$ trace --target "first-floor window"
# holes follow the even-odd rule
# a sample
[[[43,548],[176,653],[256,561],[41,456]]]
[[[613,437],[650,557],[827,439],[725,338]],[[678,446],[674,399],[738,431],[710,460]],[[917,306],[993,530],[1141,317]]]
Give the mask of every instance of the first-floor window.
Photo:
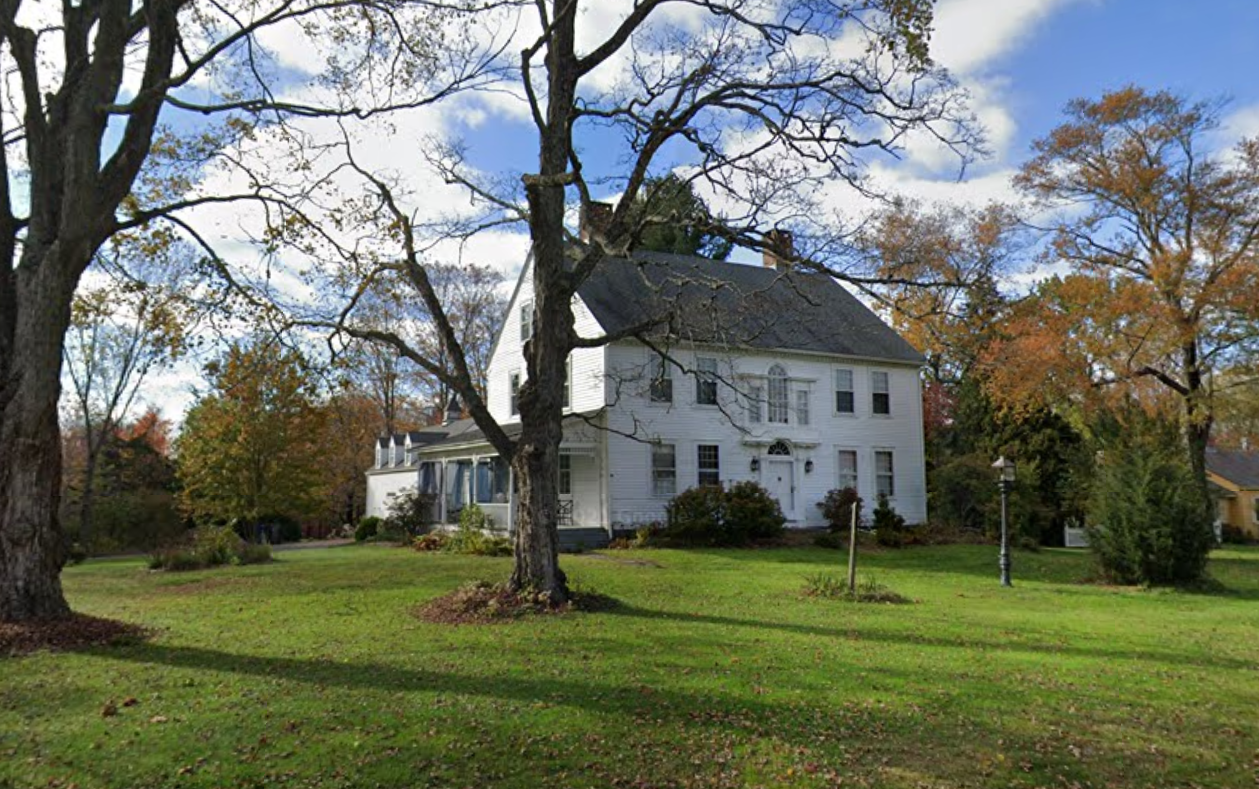
[[[571,495],[572,491],[572,478],[571,455],[567,454],[560,454],[558,459],[559,463],[558,482],[558,493],[561,495]]]
[[[697,445],[697,465],[698,471],[697,480],[698,486],[720,486],[720,468],[719,445]]]
[[[851,488],[856,491],[858,487],[858,453],[854,450],[840,450],[838,456],[838,485],[839,489]]]
[[[509,375],[509,393],[510,415],[519,415],[519,406],[520,372],[514,372]]]
[[[658,444],[652,446],[651,453],[653,495],[660,497],[671,497],[676,494],[677,486],[676,453],[674,444]]]
[[[875,450],[876,496],[892,499],[895,495],[894,466],[893,454],[892,450]]]

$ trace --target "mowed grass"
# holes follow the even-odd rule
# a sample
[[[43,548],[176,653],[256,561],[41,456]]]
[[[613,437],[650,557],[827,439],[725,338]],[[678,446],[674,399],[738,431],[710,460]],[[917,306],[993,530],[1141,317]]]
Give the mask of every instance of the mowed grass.
[[[505,578],[509,560],[413,553],[383,546],[285,552],[276,564],[183,574],[149,573],[136,561],[96,562],[65,572],[68,595],[79,611],[146,624],[158,633],[150,642],[83,653],[0,659],[0,786],[159,787],[606,787],[723,786],[1032,787],[1254,786],[1259,775],[1259,550],[1218,550],[1210,571],[1230,591],[1208,594],[1109,588],[1080,583],[1092,572],[1088,555],[1065,551],[1015,554],[1015,588],[998,587],[994,549],[959,545],[863,556],[863,571],[919,602],[912,605],[860,605],[802,597],[805,577],[825,570],[842,574],[843,554],[813,549],[613,552],[564,558],[572,582],[619,599],[616,610],[477,627],[429,626],[410,615],[415,606],[470,580]]]

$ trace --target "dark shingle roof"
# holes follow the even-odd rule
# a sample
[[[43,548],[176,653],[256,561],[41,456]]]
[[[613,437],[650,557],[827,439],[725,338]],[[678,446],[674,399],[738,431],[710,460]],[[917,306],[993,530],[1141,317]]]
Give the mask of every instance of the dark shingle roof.
[[[1213,473],[1244,489],[1259,489],[1259,452],[1221,450],[1212,448],[1207,451],[1207,468]]]
[[[831,277],[818,274],[786,273],[770,268],[713,261],[705,258],[641,251],[629,259],[608,259],[579,287],[579,295],[607,334],[615,333],[650,320],[668,321],[646,334],[708,344],[816,352],[916,364],[923,363],[922,355]]]

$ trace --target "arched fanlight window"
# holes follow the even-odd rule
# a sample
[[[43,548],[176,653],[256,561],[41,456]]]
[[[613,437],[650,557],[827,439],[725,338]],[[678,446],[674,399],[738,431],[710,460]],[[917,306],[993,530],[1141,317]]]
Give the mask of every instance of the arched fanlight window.
[[[786,370],[780,364],[774,364],[768,370],[768,422],[786,424],[788,420],[788,383]]]
[[[779,440],[771,444],[767,450],[767,455],[774,456],[791,456],[792,452],[790,447],[786,442]]]

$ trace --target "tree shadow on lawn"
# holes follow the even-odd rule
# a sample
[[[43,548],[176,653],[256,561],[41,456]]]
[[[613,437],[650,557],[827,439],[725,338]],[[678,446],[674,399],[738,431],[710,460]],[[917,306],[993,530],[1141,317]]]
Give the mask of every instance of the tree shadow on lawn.
[[[1102,660],[1122,660],[1160,663],[1170,667],[1183,668],[1187,666],[1208,669],[1255,670],[1253,661],[1214,655],[1193,655],[1163,650],[1153,651],[1077,646],[1067,643],[1033,642],[1022,640],[997,641],[977,638],[951,639],[925,635],[872,630],[867,626],[839,629],[813,625],[782,622],[768,622],[696,613],[692,614],[639,608],[631,605],[623,604],[607,610],[606,615],[668,621],[684,624],[699,624],[756,629],[768,629],[787,633],[854,641],[872,641],[904,646],[956,649],[979,649],[995,652],[1020,652],[1056,656],[1065,655]],[[836,600],[835,605],[850,605]]]
[[[976,713],[963,718],[921,715],[924,707],[938,702],[925,701],[902,708],[870,703],[870,698],[855,698],[841,703],[821,697],[763,697],[752,687],[740,694],[738,680],[726,688],[711,690],[677,688],[609,678],[606,683],[575,677],[546,677],[541,672],[477,674],[399,666],[374,662],[341,663],[320,659],[238,654],[207,648],[150,643],[88,654],[108,659],[201,672],[228,672],[242,676],[299,683],[322,689],[377,692],[389,695],[405,692],[450,694],[516,704],[531,710],[540,704],[576,708],[596,716],[617,715],[626,718],[626,725],[671,725],[743,738],[773,738],[791,747],[814,749],[825,743],[862,743],[878,752],[884,746],[895,763],[931,774],[942,764],[959,765],[973,763],[974,748],[984,750],[1004,741],[1003,753],[1031,753],[1036,744],[1023,729],[1018,714],[1004,720]],[[815,635],[847,637],[843,632],[818,627],[775,625],[727,617],[687,616],[622,607],[616,615],[752,628],[770,627]],[[1017,703],[1022,689],[999,682],[979,684],[968,696],[974,701],[977,693],[989,697],[989,703]],[[939,647],[971,647],[977,644],[939,639],[917,639],[877,633],[873,640]],[[1082,767],[1064,756],[1062,760],[1041,755],[1044,769],[1072,776]],[[1172,656],[1155,657],[1103,650],[1077,650],[1091,657],[1173,660]],[[1097,740],[1093,743],[1096,759],[1127,759],[1133,755],[1120,747],[1108,756],[1109,745]],[[879,674],[905,681],[921,679],[920,673],[884,667]],[[683,738],[694,747],[703,748],[708,740]],[[1234,667],[1234,661],[1209,664]],[[919,743],[907,750],[904,743]]]
[[[202,672],[225,672],[264,679],[292,681],[320,688],[372,691],[384,693],[423,692],[469,696],[533,706],[539,703],[576,707],[597,714],[613,713],[652,721],[730,729],[766,729],[759,724],[772,725],[772,734],[801,743],[814,740],[820,718],[849,723],[856,717],[873,726],[879,716],[915,718],[909,713],[856,707],[839,709],[829,706],[790,702],[776,703],[727,691],[709,692],[647,685],[641,682],[599,683],[567,676],[561,678],[503,673],[480,675],[368,662],[340,663],[329,660],[238,654],[206,648],[148,643],[127,648],[87,653],[102,658]],[[888,669],[884,673],[902,677],[907,675]],[[799,715],[806,708],[817,715]]]

